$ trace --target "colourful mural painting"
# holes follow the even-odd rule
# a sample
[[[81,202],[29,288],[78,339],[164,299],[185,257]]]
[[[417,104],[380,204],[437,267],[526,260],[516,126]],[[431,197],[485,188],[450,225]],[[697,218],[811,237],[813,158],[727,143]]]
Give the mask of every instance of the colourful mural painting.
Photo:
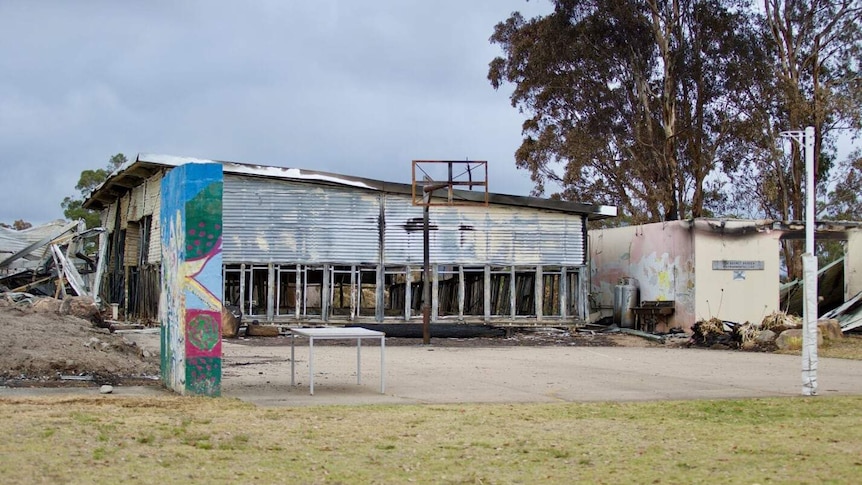
[[[159,311],[161,334],[161,376],[166,386],[182,394],[219,396],[221,387],[221,320],[222,262],[222,203],[223,177],[221,165],[212,163],[191,163],[174,168],[162,180],[161,189],[162,265],[162,287]]]

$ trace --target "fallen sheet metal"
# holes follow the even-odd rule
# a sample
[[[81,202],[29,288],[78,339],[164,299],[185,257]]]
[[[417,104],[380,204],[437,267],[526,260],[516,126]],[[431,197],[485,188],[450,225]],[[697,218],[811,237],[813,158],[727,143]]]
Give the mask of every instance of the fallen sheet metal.
[[[45,246],[63,236],[69,232],[79,227],[81,221],[73,221],[57,230],[52,232],[46,236],[30,244],[6,258],[0,261],[0,269],[7,267],[9,267],[18,260],[28,255],[38,249]]]
[[[822,315],[820,319],[836,319],[839,323],[844,333],[857,328],[862,327],[862,292],[860,292],[838,307]]]
[[[83,296],[88,295],[86,285],[74,264],[66,257],[57,245],[51,245],[51,250],[58,268],[58,271],[62,271],[62,272],[69,284],[78,296]]]

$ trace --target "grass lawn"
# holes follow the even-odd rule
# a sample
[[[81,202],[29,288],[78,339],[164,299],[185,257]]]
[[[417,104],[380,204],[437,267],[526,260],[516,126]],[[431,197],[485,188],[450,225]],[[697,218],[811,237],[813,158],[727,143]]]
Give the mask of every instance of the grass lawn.
[[[862,397],[832,397],[670,402],[483,405],[421,405],[278,408],[259,408],[236,400],[180,397],[139,398],[107,396],[0,399],[0,476],[4,483],[567,483],[857,483],[862,475]]]

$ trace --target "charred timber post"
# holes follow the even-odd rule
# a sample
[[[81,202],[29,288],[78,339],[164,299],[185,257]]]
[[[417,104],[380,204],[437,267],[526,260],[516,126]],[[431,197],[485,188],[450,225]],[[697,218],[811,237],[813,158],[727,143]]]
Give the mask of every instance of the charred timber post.
[[[423,197],[424,201],[423,216],[423,298],[422,306],[423,322],[423,344],[427,345],[430,344],[430,337],[431,301],[432,297],[431,292],[430,246],[430,218],[429,213],[430,201],[433,191],[442,188],[449,187],[449,182],[423,186]]]

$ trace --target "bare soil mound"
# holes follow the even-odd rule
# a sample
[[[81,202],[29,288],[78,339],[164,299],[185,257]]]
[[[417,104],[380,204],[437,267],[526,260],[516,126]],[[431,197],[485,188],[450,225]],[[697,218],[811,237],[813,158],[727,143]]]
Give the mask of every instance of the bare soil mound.
[[[153,381],[159,374],[159,359],[118,335],[112,334],[106,329],[97,328],[89,321],[73,316],[41,311],[31,307],[5,303],[0,303],[0,385],[15,386],[37,385],[116,384],[126,381]]]

